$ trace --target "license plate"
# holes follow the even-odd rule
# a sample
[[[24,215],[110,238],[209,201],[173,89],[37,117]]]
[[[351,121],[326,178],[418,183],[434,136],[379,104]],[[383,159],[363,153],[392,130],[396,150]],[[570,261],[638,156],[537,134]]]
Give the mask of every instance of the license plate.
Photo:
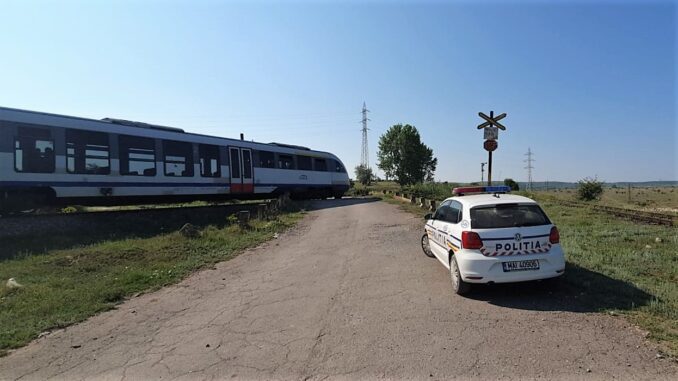
[[[534,270],[539,270],[539,260],[526,260],[524,261],[520,261],[502,262],[503,270],[505,272],[517,271]]]

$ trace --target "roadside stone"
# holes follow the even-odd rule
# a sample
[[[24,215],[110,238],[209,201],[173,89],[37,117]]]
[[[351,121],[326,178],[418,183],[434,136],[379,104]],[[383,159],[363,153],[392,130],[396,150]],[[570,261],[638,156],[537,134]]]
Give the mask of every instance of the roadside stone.
[[[9,289],[14,289],[23,288],[24,286],[18,283],[14,278],[10,278],[6,283],[6,287]]]
[[[656,237],[655,240],[656,243],[661,243],[662,241],[663,240],[659,237]]]
[[[651,249],[652,247],[652,246],[648,244],[649,245],[645,245],[645,249]]]
[[[202,237],[202,235],[198,228],[193,225],[189,223],[185,223],[179,231],[181,235],[185,237],[186,238],[192,238],[190,239]]]

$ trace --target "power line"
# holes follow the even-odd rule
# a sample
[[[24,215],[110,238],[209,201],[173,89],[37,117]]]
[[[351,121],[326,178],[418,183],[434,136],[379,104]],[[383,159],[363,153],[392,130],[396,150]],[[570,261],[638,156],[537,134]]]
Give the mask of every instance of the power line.
[[[532,191],[533,189],[533,184],[532,171],[534,168],[532,164],[535,160],[532,157],[534,153],[533,153],[529,147],[528,148],[528,152],[524,155],[528,157],[523,161],[527,163],[527,167],[523,167],[528,170],[528,187],[527,185],[528,190]]]
[[[367,133],[368,129],[367,124],[368,121],[367,114],[370,111],[366,107],[365,101],[362,109],[362,146],[361,161],[361,165],[365,168],[370,168],[369,165],[368,139]]]

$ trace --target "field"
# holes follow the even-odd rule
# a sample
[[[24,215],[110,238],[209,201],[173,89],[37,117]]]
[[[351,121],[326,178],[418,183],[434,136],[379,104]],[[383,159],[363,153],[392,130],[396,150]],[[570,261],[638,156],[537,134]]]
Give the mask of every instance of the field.
[[[547,194],[534,194],[559,229],[568,265],[558,296],[565,302],[570,298],[576,298],[578,304],[590,310],[614,314],[622,314],[640,327],[648,331],[649,338],[658,341],[668,354],[678,355],[678,252],[678,228],[640,224],[614,218],[608,215],[592,212],[588,209],[567,206],[557,202]],[[386,201],[398,204],[407,210],[422,216],[426,213],[422,208],[395,200],[389,196],[383,196]]]
[[[83,320],[96,313],[110,309],[125,299],[137,293],[153,290],[177,282],[192,272],[231,258],[246,248],[255,246],[272,238],[275,234],[292,226],[304,214],[299,212],[284,213],[271,221],[253,221],[250,229],[243,230],[225,218],[201,229],[201,238],[188,238],[176,231],[147,236],[142,232],[134,236],[117,238],[95,242],[90,240],[79,242],[73,237],[66,241],[57,239],[45,241],[36,236],[31,240],[24,240],[24,249],[17,258],[0,262],[0,279],[4,282],[0,289],[0,356],[10,349],[24,345],[46,330],[64,327]],[[10,278],[14,278],[24,287],[10,289],[2,286]]]
[[[606,187],[600,200],[592,202],[597,204],[615,207],[671,214],[678,216],[678,188],[674,187],[654,187],[630,188],[630,196],[627,188],[612,188]],[[549,195],[563,200],[576,201],[576,189],[559,189],[561,190],[541,191],[534,192],[539,194]]]
[[[589,203],[615,207],[648,211],[678,215],[678,187],[667,186],[663,187],[637,187],[631,186],[629,198],[629,188],[613,186],[614,187],[604,187],[604,191],[600,199]],[[356,183],[352,191],[366,190],[379,193],[385,190],[394,191],[400,191],[420,197],[437,200],[441,200],[452,196],[452,188],[460,186],[479,185],[475,183],[471,184],[453,183],[430,183],[401,187],[396,182],[380,181],[366,187]],[[563,189],[535,190],[533,194],[551,196],[560,200],[571,201],[577,201],[577,188],[561,188]]]

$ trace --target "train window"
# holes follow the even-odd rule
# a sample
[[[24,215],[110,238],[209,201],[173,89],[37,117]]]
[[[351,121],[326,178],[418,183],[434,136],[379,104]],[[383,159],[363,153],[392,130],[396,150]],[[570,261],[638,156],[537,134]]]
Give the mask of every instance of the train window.
[[[156,176],[156,170],[155,141],[150,138],[144,138],[124,135],[120,135],[119,141],[120,171],[121,175],[139,176]]]
[[[231,148],[230,151],[231,161],[230,159],[231,178],[235,179],[237,178],[241,178],[240,171],[240,160],[239,149],[235,148]]]
[[[86,174],[105,175],[110,174],[110,162],[108,133],[87,131],[66,129],[66,148],[67,170],[69,173],[80,174]]]
[[[27,129],[19,128],[19,136],[15,140],[15,169],[17,172],[40,173],[53,173],[55,169],[54,141],[50,139],[49,130]]]
[[[201,177],[220,177],[221,173],[219,161],[219,147],[211,145],[199,144],[199,158],[201,173]]]
[[[187,177],[191,177],[194,175],[193,162],[193,148],[191,143],[172,141],[163,141],[164,161],[164,170],[165,176]]]
[[[335,167],[335,172],[345,173],[346,171],[342,164],[339,161],[335,160],[334,159]]]
[[[258,151],[259,161],[259,167],[264,168],[275,168],[275,164],[274,153],[269,151]]]
[[[251,179],[252,177],[252,168],[251,151],[249,150],[242,150],[243,166],[243,178],[246,179]]]
[[[315,171],[327,171],[327,164],[325,159],[314,158],[314,167]]]
[[[305,156],[297,156],[297,166],[299,170],[312,170],[312,161],[311,157]]]
[[[287,155],[279,154],[278,157],[278,168],[283,169],[294,169],[294,161],[292,156],[291,155]]]

